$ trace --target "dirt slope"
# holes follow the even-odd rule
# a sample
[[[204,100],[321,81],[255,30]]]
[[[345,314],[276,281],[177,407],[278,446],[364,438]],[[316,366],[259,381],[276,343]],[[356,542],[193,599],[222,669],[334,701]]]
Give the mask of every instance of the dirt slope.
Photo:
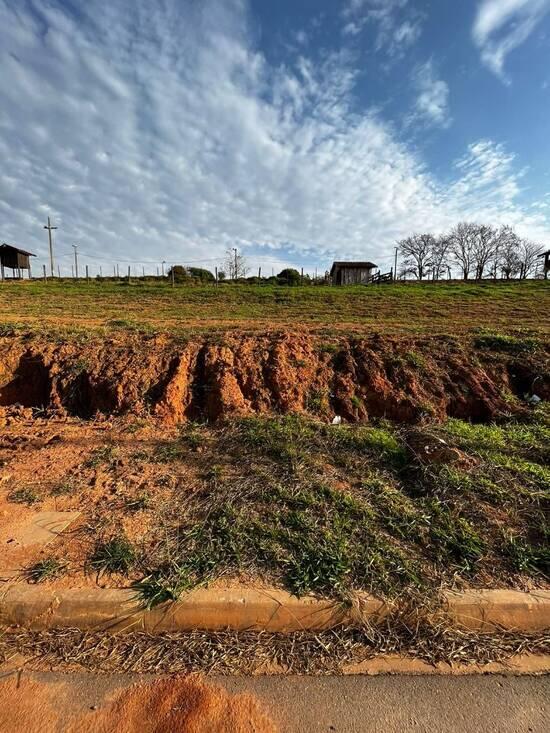
[[[324,416],[339,415],[352,422],[381,416],[401,422],[415,422],[426,416],[439,419],[448,416],[485,421],[517,409],[516,398],[535,393],[543,399],[550,397],[549,346],[527,341],[486,342],[446,337],[400,339],[377,336],[324,341],[318,337],[289,332],[275,335],[226,334],[222,339],[179,342],[166,336],[124,335],[116,338],[53,342],[36,337],[5,337],[0,340],[0,406],[20,405],[87,418],[97,413],[114,414],[152,412],[172,425],[189,419],[216,420],[227,416],[260,413],[308,412]]]

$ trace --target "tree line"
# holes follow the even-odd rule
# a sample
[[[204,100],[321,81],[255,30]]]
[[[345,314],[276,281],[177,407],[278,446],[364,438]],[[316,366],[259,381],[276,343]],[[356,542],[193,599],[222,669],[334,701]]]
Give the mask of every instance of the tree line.
[[[534,275],[537,270],[538,258],[543,249],[541,245],[520,236],[509,226],[496,227],[469,222],[460,222],[449,232],[439,236],[431,234],[416,234],[401,240],[396,244],[402,257],[402,265],[397,276],[402,278],[411,277],[419,280],[430,279],[437,280],[450,277],[453,270],[458,270],[462,279],[467,280],[471,279],[480,280],[487,277],[510,279],[516,278],[525,279]]]

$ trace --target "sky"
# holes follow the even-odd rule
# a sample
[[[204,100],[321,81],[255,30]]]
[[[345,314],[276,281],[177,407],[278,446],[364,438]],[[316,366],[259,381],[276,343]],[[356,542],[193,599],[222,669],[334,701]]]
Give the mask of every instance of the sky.
[[[324,273],[334,259],[367,259],[389,271],[396,240],[417,232],[442,233],[461,220],[513,225],[519,235],[550,245],[550,0],[221,0],[0,0],[0,239],[36,253],[35,271],[47,261],[47,216],[55,226],[54,249],[62,274],[70,274],[74,243],[91,273],[110,274],[115,264],[154,274],[162,262],[213,268],[222,264],[226,248],[238,247],[253,271],[270,275],[286,265]]]

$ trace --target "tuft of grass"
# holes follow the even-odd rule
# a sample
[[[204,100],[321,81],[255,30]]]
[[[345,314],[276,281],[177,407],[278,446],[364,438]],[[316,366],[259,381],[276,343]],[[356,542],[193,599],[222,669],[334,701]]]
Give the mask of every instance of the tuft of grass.
[[[22,504],[26,504],[29,506],[34,505],[40,502],[41,498],[37,492],[32,487],[21,487],[23,488],[16,489],[8,494],[7,498],[10,502]]]
[[[116,446],[109,443],[94,449],[86,461],[84,465],[89,468],[96,468],[104,464],[112,465],[116,459],[118,451]]]
[[[186,451],[185,447],[179,439],[175,441],[170,441],[159,444],[156,448],[153,455],[153,461],[160,463],[168,463],[180,461],[186,456]]]
[[[129,511],[134,512],[141,511],[147,509],[151,506],[151,499],[150,494],[144,493],[135,497],[129,498],[125,501],[124,508]]]
[[[27,580],[34,583],[39,583],[58,578],[63,574],[67,566],[65,562],[53,557],[49,557],[38,562],[29,567],[24,571],[24,575]]]
[[[514,569],[518,572],[525,573],[541,573],[550,578],[550,547],[547,543],[538,546],[530,543],[525,538],[513,533],[505,532],[504,537],[503,554],[509,558]]]
[[[72,480],[66,480],[61,483],[56,485],[51,489],[50,494],[55,497],[66,496],[71,494],[74,492],[75,488],[74,484]]]
[[[105,541],[99,541],[96,545],[94,550],[87,564],[90,569],[99,574],[108,573],[118,573],[127,574],[136,562],[136,552],[131,542],[127,539],[125,535],[121,534],[113,537]]]
[[[540,348],[540,343],[537,339],[529,338],[518,338],[513,336],[497,333],[488,333],[475,338],[474,342],[474,346],[479,349],[485,349],[498,352],[517,355],[517,354],[534,353]]]

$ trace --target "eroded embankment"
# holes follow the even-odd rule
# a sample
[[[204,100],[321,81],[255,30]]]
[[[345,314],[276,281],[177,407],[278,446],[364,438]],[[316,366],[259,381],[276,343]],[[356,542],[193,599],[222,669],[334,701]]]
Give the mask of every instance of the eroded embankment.
[[[336,414],[351,422],[383,417],[401,422],[414,423],[426,415],[434,418],[457,417],[483,422],[520,409],[520,400],[535,393],[542,399],[550,398],[550,348],[541,344],[523,349],[520,341],[511,349],[467,339],[445,337],[397,339],[376,336],[328,340],[299,333],[268,334],[263,336],[233,333],[215,341],[193,340],[183,344],[163,335],[148,337],[131,334],[83,341],[51,342],[37,336],[0,338],[0,406],[20,405],[89,418],[98,413],[113,414],[150,412],[173,424],[192,419],[216,420],[223,417],[253,413],[307,412],[328,417]]]

